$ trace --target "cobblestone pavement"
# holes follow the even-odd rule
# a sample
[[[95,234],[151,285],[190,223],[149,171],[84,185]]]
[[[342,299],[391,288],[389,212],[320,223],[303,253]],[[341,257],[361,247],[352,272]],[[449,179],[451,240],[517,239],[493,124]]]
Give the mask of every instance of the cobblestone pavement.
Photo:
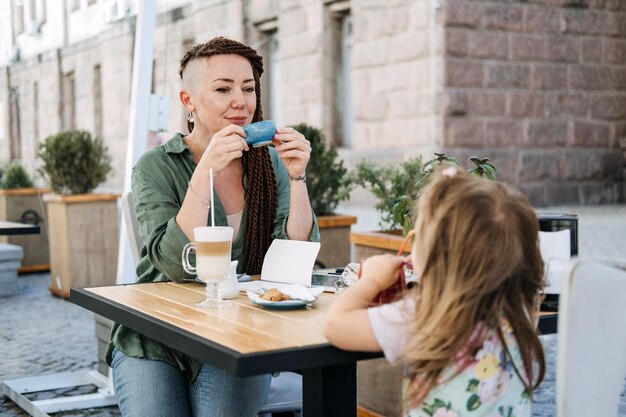
[[[49,274],[28,274],[20,276],[20,291],[16,296],[0,298],[0,343],[3,353],[0,359],[0,380],[83,369],[96,369],[97,353],[95,333],[95,323],[92,313],[61,299],[51,296],[48,290]],[[593,207],[559,207],[540,210],[547,212],[569,212],[579,214],[579,252],[582,257],[597,259],[626,267],[626,205]],[[535,395],[533,417],[555,416],[555,379],[556,335],[541,336],[548,362],[548,368],[545,380]],[[120,415],[116,406],[97,409],[58,413],[53,416],[83,416],[116,417]],[[354,209],[340,211],[349,214],[359,214],[358,230],[372,230],[377,227],[373,211]],[[27,415],[9,399],[0,394],[0,417],[21,417]],[[620,395],[619,416],[626,417],[626,390]],[[42,399],[67,394],[69,390],[60,390],[53,393],[38,394],[35,398]],[[83,392],[90,387],[81,387],[79,392]]]

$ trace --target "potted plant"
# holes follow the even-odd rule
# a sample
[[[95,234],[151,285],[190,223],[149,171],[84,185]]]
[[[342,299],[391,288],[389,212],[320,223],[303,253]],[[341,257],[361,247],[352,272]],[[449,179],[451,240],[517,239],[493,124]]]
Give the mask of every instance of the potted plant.
[[[93,190],[106,179],[107,174],[111,171],[110,158],[101,140],[95,139],[86,131],[63,131],[47,138],[39,147],[38,156],[42,163],[39,172],[49,184],[54,193],[44,194],[44,200],[47,204],[50,244],[51,276],[50,292],[55,295],[68,298],[70,288],[114,284],[116,276],[118,244],[118,220],[117,199],[120,195],[112,194],[93,194]]]
[[[423,164],[420,158],[410,159],[399,166],[382,167],[369,162],[361,162],[352,174],[356,184],[370,189],[378,200],[376,207],[381,214],[381,226],[384,231],[376,232],[351,233],[351,242],[355,244],[355,259],[361,259],[381,253],[396,253],[400,248],[403,238],[413,227],[415,220],[415,205],[436,167],[441,165],[462,166],[457,160],[442,153],[435,153],[435,157]],[[358,401],[360,406],[372,412],[390,417],[400,416],[402,411],[402,366],[390,366],[385,359],[358,362]],[[468,160],[474,164],[467,172],[495,180],[495,167],[489,162],[489,158],[472,157]]]
[[[0,179],[0,220],[21,222],[41,225],[44,221],[42,195],[49,190],[42,188],[35,188],[33,181],[22,165],[18,161],[13,161],[4,169]],[[14,244],[22,247],[25,254],[18,272],[38,272],[50,270],[48,238],[43,226],[42,233],[38,235],[27,235],[5,236],[0,237],[0,242]]]
[[[335,210],[339,202],[347,200],[351,189],[351,182],[346,169],[343,165],[343,161],[338,159],[336,148],[327,145],[323,132],[319,129],[304,123],[292,126],[309,140],[312,150],[312,156],[307,167],[307,189],[312,208],[317,217],[320,231],[322,245],[317,260],[317,265],[321,267],[342,267],[350,263],[350,233],[351,225],[356,223],[356,217],[352,216],[336,214]]]

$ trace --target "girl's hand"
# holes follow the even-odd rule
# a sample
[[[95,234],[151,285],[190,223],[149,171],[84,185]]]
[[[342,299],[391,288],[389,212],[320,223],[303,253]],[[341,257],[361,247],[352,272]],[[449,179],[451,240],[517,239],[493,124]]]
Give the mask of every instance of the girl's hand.
[[[396,282],[399,279],[403,263],[407,261],[409,258],[388,254],[369,257],[363,261],[361,267],[361,279],[368,280],[376,285],[379,289],[379,291],[386,289]]]
[[[247,136],[242,127],[235,125],[229,125],[218,132],[214,134],[207,148],[201,158],[198,165],[202,165],[207,168],[213,168],[214,175],[224,169],[232,160],[242,157],[244,151],[249,151],[248,144],[244,138]]]
[[[310,158],[311,150],[310,142],[300,133],[294,129],[289,127],[278,128],[272,142],[280,157],[287,169],[290,176],[294,177],[301,176],[305,174],[306,167]]]

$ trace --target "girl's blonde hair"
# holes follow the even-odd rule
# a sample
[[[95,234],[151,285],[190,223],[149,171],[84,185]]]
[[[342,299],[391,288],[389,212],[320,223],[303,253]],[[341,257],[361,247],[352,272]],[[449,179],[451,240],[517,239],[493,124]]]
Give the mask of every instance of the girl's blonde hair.
[[[480,337],[465,349],[473,331],[481,322],[488,328],[496,329],[503,344],[504,340],[500,327],[501,319],[508,320],[518,343],[523,363],[523,370],[518,370],[529,396],[542,380],[545,372],[545,360],[532,315],[537,297],[543,286],[543,264],[538,243],[538,221],[535,213],[524,196],[500,183],[480,178],[455,169],[452,176],[437,172],[419,200],[413,252],[420,283],[414,294],[420,298],[410,330],[411,338],[404,352],[404,358],[409,365],[411,382],[407,394],[407,405],[415,406],[421,403],[432,387],[438,383],[444,369],[459,360],[459,351],[471,357],[482,342]]]

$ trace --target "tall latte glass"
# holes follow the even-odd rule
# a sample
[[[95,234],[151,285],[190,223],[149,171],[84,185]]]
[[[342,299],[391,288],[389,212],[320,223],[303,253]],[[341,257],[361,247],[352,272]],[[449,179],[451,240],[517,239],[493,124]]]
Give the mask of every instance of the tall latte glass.
[[[198,303],[197,306],[209,308],[221,308],[231,306],[230,302],[220,299],[218,295],[218,284],[227,278],[229,272],[231,257],[231,247],[233,235],[233,228],[229,227],[196,227],[194,230],[194,242],[186,245],[183,250],[182,257],[183,268],[189,273],[195,273],[199,279],[206,283],[206,300]],[[189,261],[189,254],[193,249],[196,254],[196,264],[194,267]]]

